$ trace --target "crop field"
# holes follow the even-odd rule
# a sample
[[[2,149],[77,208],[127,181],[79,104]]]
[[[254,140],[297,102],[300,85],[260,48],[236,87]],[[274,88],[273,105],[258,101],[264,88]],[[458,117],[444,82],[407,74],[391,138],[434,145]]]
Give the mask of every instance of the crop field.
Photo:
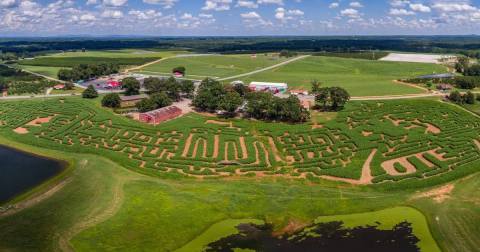
[[[478,176],[465,177],[478,171],[480,155],[480,119],[457,107],[431,100],[368,102],[353,102],[336,115],[317,113],[316,117],[328,116],[329,120],[316,119],[312,124],[294,125],[237,120],[224,120],[191,114],[156,127],[140,124],[100,108],[96,102],[72,97],[64,99],[54,99],[0,102],[0,140],[5,144],[45,155],[73,159],[76,167],[71,181],[50,199],[15,215],[0,218],[0,250],[37,250],[48,251],[65,248],[69,242],[76,251],[84,251],[116,249],[130,251],[138,249],[172,251],[181,248],[197,248],[235,232],[232,225],[247,221],[271,222],[276,232],[295,227],[305,227],[314,222],[343,221],[347,227],[382,224],[381,228],[389,228],[398,221],[412,222],[414,234],[421,239],[419,246],[436,251],[423,216],[415,210],[395,206],[413,206],[425,214],[433,236],[443,251],[468,251],[478,247],[480,235],[475,221],[478,217]],[[453,181],[458,178],[464,178],[453,184],[454,189],[441,204],[437,202],[437,194],[431,192],[431,186]],[[208,228],[215,225],[220,226],[217,233]],[[152,175],[142,176],[136,172]],[[435,188],[433,192],[444,192]]]
[[[387,62],[356,59],[349,59],[334,57],[313,56],[308,58],[288,64],[272,70],[249,76],[243,79],[247,83],[252,81],[285,82],[289,84],[289,88],[303,88],[309,90],[311,80],[317,80],[321,82],[326,86],[339,86],[345,88],[353,96],[370,96],[393,95],[413,94],[425,92],[423,90],[413,87],[396,83],[395,84],[394,80],[427,74],[436,73],[442,73],[447,71],[445,67],[433,64],[393,62]]]
[[[83,52],[79,51],[75,52],[71,52],[57,53],[46,56],[47,57],[52,57],[57,58],[64,57],[68,58],[75,57],[88,57],[111,58],[137,58],[141,57],[150,58],[163,58],[172,56],[180,54],[187,54],[190,52],[184,51],[156,51],[136,49],[126,49],[122,50],[111,50],[89,51]]]
[[[153,65],[143,68],[141,72],[147,74],[169,74],[174,67],[183,66],[187,68],[187,77],[196,78],[202,78],[207,77],[218,78],[227,77],[250,72],[273,65],[280,63],[284,60],[275,55],[270,55],[266,56],[260,53],[255,59],[250,54],[246,55],[222,55],[206,56],[184,57],[168,59]]]
[[[0,105],[0,130],[13,133],[20,139],[24,138],[56,148],[86,153],[101,153],[121,162],[125,166],[144,173],[169,176],[183,176],[200,178],[234,176],[279,177],[317,181],[323,179],[358,185],[376,184],[391,187],[420,187],[445,181],[476,171],[480,162],[480,120],[461,109],[434,101],[374,102],[357,102],[350,105],[333,120],[323,124],[293,125],[252,122],[238,120],[222,121],[193,113],[155,128],[135,123],[123,118],[113,118],[97,108],[86,106],[80,99],[39,101],[5,102]]]

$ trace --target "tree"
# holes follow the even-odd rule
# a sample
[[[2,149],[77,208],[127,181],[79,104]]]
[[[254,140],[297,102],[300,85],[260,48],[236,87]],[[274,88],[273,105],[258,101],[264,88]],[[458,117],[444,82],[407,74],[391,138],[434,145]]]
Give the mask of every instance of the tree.
[[[468,104],[475,104],[475,95],[470,91],[469,91],[465,94],[464,99],[465,103]]]
[[[448,97],[450,101],[457,103],[461,103],[462,101],[462,96],[459,91],[455,90],[450,93],[449,97]]]
[[[429,81],[427,81],[426,84],[427,88],[430,89],[431,89],[433,85],[433,81],[431,80]]]
[[[74,84],[70,82],[67,82],[63,85],[65,85],[65,88],[63,89],[68,90],[73,90],[75,86]]]
[[[189,97],[189,98],[193,96],[195,90],[195,86],[193,82],[194,81],[187,80],[185,80],[181,82],[180,89],[183,94],[187,97]]]
[[[350,100],[350,96],[348,92],[344,89],[339,87],[328,87],[324,88],[320,88],[315,99],[318,105],[320,103],[325,111],[329,105],[333,110],[337,110],[337,109],[342,107]]]
[[[116,93],[112,93],[105,95],[102,99],[101,104],[102,102],[102,106],[112,108],[119,108],[121,104],[121,100],[119,95]]]
[[[226,111],[228,116],[232,118],[239,106],[241,106],[243,102],[243,98],[236,92],[228,92],[222,99],[220,102],[219,108]]]
[[[125,89],[125,93],[127,96],[138,95],[140,92],[140,82],[136,79],[132,77],[128,77],[122,80],[122,88]]]
[[[332,87],[330,90],[331,101],[332,103],[332,108],[335,110],[339,108],[339,107],[343,107],[350,99],[350,95],[349,94],[345,89],[338,87]]]
[[[186,73],[186,68],[183,66],[180,66],[176,67],[172,69],[172,73],[176,73],[177,72],[183,74],[181,75],[185,75]]]
[[[285,121],[294,122],[303,122],[307,121],[310,117],[310,115],[307,110],[307,109],[303,107],[298,97],[293,95],[292,95],[285,99],[284,100],[284,104],[283,117]]]
[[[480,76],[480,64],[476,64],[474,65],[473,65],[469,67],[465,68],[464,73],[464,75],[469,76]]]
[[[156,104],[155,109],[164,107],[168,106],[172,104],[172,100],[163,92],[159,92],[161,93],[157,93],[150,96],[150,99]]]
[[[207,111],[214,111],[218,109],[221,100],[226,93],[224,86],[219,82],[210,78],[206,78],[208,79],[203,80],[198,89],[197,95],[194,98],[192,102],[193,106],[200,110]]]
[[[88,88],[83,91],[82,96],[84,98],[92,99],[98,97],[98,93],[93,86],[94,85],[90,85],[87,87]]]
[[[320,90],[322,83],[317,80],[312,80],[311,83],[312,87],[311,88],[312,94],[317,94]]]
[[[72,81],[73,77],[73,71],[68,69],[60,69],[57,75],[60,80],[68,81]]]
[[[146,98],[144,99],[143,99],[139,102],[136,105],[136,106],[139,111],[140,112],[144,113],[145,112],[151,111],[156,109],[156,103],[151,99]]]
[[[165,89],[165,91],[168,96],[173,100],[175,101],[179,101],[181,97],[181,86],[174,77],[171,77],[164,81]]]
[[[251,91],[248,86],[245,85],[240,83],[237,83],[232,86],[232,90],[236,92],[241,96],[243,97],[247,95],[247,94],[251,92]]]
[[[480,77],[476,76],[464,76],[460,77],[456,77],[455,79],[455,83],[458,88],[465,89],[473,89],[480,85]]]
[[[464,73],[467,68],[468,68],[470,64],[469,60],[470,61],[468,57],[459,57],[457,63],[455,64],[455,68],[457,72],[462,73]]]
[[[154,77],[149,77],[144,80],[144,86],[147,91],[148,89],[148,92],[153,94],[154,93],[164,92],[165,91],[165,87],[164,83],[161,79]]]

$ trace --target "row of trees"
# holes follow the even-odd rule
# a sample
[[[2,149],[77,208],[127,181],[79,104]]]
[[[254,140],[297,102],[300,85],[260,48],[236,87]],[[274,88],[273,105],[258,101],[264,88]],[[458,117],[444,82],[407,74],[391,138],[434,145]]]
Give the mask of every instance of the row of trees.
[[[114,74],[119,72],[119,67],[117,64],[105,63],[101,63],[99,64],[81,64],[70,69],[63,69],[59,70],[58,75],[58,79],[66,81],[73,81],[75,82],[81,80],[85,80],[101,76],[107,75]]]
[[[452,91],[448,97],[449,100],[455,103],[460,104],[475,104],[476,97],[478,100],[480,100],[480,96],[477,97],[474,96],[476,95],[469,91],[467,93],[463,94],[462,95],[459,91],[455,90],[456,91]]]
[[[291,96],[287,98],[279,98],[270,93],[256,92],[250,92],[248,88],[240,84],[233,86],[225,86],[216,80],[210,79],[205,79],[200,86],[197,94],[192,103],[198,110],[213,112],[220,110],[224,112],[224,116],[230,117],[234,116],[241,106],[243,107],[244,115],[247,117],[263,120],[293,122],[303,122],[309,119],[309,113],[301,104],[299,99],[295,96]]]

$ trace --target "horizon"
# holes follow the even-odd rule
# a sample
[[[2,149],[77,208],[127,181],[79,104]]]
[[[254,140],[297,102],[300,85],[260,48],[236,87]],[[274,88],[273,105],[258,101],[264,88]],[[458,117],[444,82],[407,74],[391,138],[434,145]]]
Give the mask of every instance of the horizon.
[[[179,37],[186,36],[190,37],[285,36],[417,36],[421,35],[436,36],[463,36],[477,33],[480,27],[480,0],[389,0],[382,1],[310,0],[200,0],[196,1],[178,0],[88,0],[81,1],[62,0],[0,0],[0,32],[3,37],[50,37],[83,36],[103,37],[108,36]]]

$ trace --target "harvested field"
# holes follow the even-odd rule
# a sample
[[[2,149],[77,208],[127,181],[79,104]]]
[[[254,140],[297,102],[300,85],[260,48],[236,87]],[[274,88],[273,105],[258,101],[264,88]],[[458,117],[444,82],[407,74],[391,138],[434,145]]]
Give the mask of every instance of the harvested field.
[[[385,57],[380,59],[380,61],[384,61],[403,62],[422,63],[426,63],[439,64],[441,59],[452,57],[449,55],[445,55],[423,54],[418,54],[398,53],[391,53]]]

